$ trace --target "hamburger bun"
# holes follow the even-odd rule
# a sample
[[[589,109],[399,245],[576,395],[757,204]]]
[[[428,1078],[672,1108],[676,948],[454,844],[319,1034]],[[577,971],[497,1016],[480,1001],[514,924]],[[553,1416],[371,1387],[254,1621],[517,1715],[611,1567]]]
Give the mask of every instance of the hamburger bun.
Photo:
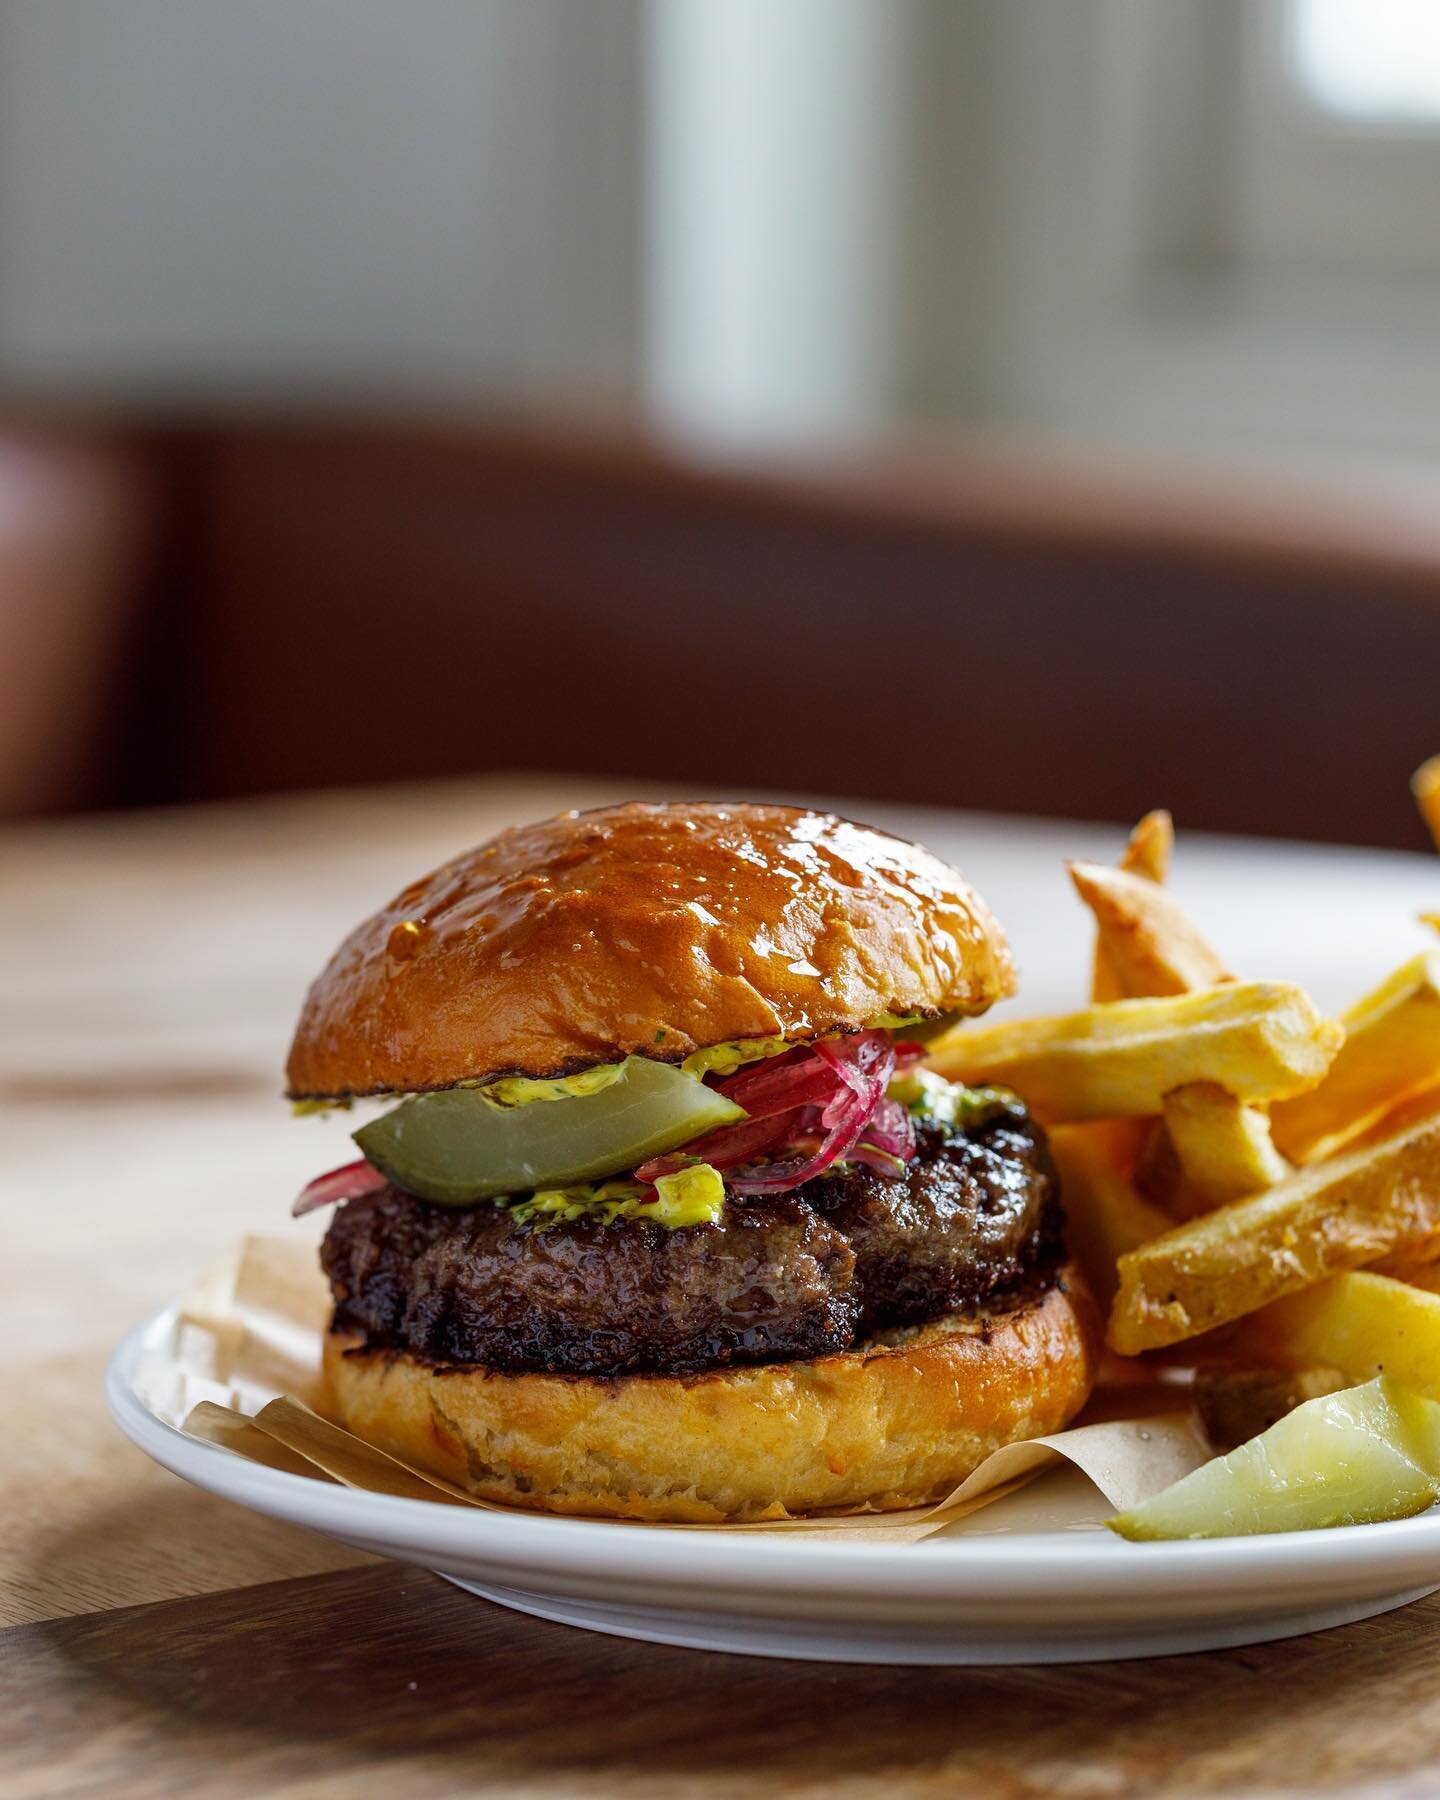
[[[427,1090],[510,1075],[553,1076],[635,1055],[671,1062],[719,1042],[780,1036],[795,1041],[863,1028],[881,1015],[977,1014],[1014,990],[1014,972],[1005,938],[993,916],[959,874],[918,846],[839,817],[775,805],[635,804],[559,816],[506,832],[414,883],[351,934],[309,991],[286,1066],[290,1097],[320,1099]]]
[[[1054,1286],[1002,1312],[951,1315],[917,1328],[888,1333],[861,1349],[810,1360],[723,1369],[684,1378],[638,1374],[608,1377],[492,1373],[477,1367],[434,1366],[402,1352],[363,1349],[358,1337],[331,1331],[324,1354],[337,1418],[364,1439],[487,1500],[549,1512],[646,1521],[708,1524],[768,1520],[853,1508],[902,1509],[940,1498],[1003,1445],[1063,1428],[1085,1402],[1094,1379],[1100,1325],[1089,1295],[1069,1268]]]

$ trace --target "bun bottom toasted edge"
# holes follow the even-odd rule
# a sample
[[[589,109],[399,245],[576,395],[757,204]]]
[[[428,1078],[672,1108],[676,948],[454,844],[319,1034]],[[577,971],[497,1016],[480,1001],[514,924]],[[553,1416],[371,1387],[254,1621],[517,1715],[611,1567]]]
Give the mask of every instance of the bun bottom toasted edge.
[[[947,1316],[845,1353],[810,1360],[717,1370],[694,1376],[581,1377],[428,1365],[404,1353],[364,1349],[352,1334],[328,1333],[324,1359],[338,1418],[361,1438],[488,1501],[554,1513],[644,1521],[706,1524],[763,1521],[857,1508],[900,1510],[940,1498],[1003,1445],[1062,1429],[1080,1410],[1093,1387],[1100,1335],[1094,1302],[1068,1267],[1051,1289],[1005,1311]]]

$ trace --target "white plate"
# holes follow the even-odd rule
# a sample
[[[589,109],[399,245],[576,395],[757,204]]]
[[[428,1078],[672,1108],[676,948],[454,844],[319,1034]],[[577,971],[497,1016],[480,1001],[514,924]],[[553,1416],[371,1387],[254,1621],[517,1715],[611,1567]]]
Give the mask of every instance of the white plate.
[[[107,1376],[108,1404],[124,1432],[159,1463],[210,1492],[364,1549],[436,1571],[484,1597],[541,1617],[608,1633],[690,1647],[826,1661],[938,1664],[991,1664],[1125,1658],[1255,1643],[1357,1620],[1398,1606],[1440,1586],[1440,1509],[1407,1521],[1345,1529],[1193,1543],[1128,1545],[1098,1526],[1105,1505],[1080,1477],[1050,1478],[936,1536],[915,1544],[836,1542],[795,1534],[707,1533],[494,1512],[367,1494],[265,1468],[173,1429],[146,1402],[164,1373],[176,1322],[173,1307],[134,1332],[114,1354]]]

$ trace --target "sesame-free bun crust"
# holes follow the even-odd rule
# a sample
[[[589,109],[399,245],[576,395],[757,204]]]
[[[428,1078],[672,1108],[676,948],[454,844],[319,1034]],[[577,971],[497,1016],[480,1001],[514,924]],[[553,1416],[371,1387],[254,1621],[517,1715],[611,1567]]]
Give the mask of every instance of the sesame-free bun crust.
[[[351,933],[308,993],[287,1065],[291,1097],[335,1097],[437,1088],[509,1074],[552,1075],[636,1054],[676,1062],[696,1048],[743,1038],[782,1036],[797,1041],[865,1025],[881,1013],[976,1013],[1014,989],[1014,970],[1000,926],[958,873],[918,846],[839,817],[775,805],[634,804],[560,816],[506,832],[421,879]]]
[[[1056,1287],[1011,1310],[977,1317],[954,1315],[851,1352],[811,1360],[718,1371],[689,1377],[510,1374],[426,1365],[404,1353],[360,1349],[355,1337],[331,1332],[324,1362],[338,1416],[354,1433],[416,1467],[439,1475],[484,1499],[548,1512],[660,1522],[716,1523],[767,1520],[861,1507],[893,1511],[941,1497],[1003,1445],[1063,1428],[1083,1405],[1093,1385],[1099,1330],[1093,1302],[1068,1269]]]

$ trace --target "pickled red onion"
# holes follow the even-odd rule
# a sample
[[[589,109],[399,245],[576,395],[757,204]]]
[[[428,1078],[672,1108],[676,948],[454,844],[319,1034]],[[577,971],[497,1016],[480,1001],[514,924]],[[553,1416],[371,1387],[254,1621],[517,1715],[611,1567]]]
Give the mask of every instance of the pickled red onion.
[[[743,1108],[752,1119],[766,1117],[804,1105],[824,1105],[833,1098],[838,1088],[836,1072],[811,1046],[801,1046],[771,1061],[753,1067],[714,1085],[725,1097]]]
[[[850,1163],[860,1163],[889,1178],[896,1178],[904,1174],[905,1164],[903,1160],[880,1149],[866,1140],[861,1140],[848,1155]]]
[[[886,1032],[877,1030],[819,1042],[787,1054],[776,1062],[717,1084],[726,1096],[753,1113],[744,1123],[722,1129],[636,1171],[643,1181],[693,1158],[727,1170],[727,1184],[738,1193],[757,1194],[787,1192],[853,1154],[865,1138],[868,1152],[855,1158],[893,1173],[913,1152],[914,1140],[908,1114],[884,1095],[896,1064],[896,1048]],[[755,1129],[767,1123],[775,1127],[769,1134]]]
[[[636,1178],[643,1182],[653,1182],[696,1162],[705,1162],[722,1171],[775,1148],[788,1145],[794,1137],[802,1114],[813,1113],[814,1108],[796,1108],[783,1113],[754,1118],[715,1130],[685,1145],[682,1149],[653,1158],[635,1170]]]
[[[292,1216],[297,1217],[332,1204],[357,1198],[384,1188],[388,1179],[363,1158],[313,1179],[303,1190],[292,1205]]]
[[[907,1109],[895,1100],[884,1098],[880,1103],[864,1131],[865,1143],[897,1159],[902,1163],[909,1161],[915,1152],[916,1141],[913,1117]]]

